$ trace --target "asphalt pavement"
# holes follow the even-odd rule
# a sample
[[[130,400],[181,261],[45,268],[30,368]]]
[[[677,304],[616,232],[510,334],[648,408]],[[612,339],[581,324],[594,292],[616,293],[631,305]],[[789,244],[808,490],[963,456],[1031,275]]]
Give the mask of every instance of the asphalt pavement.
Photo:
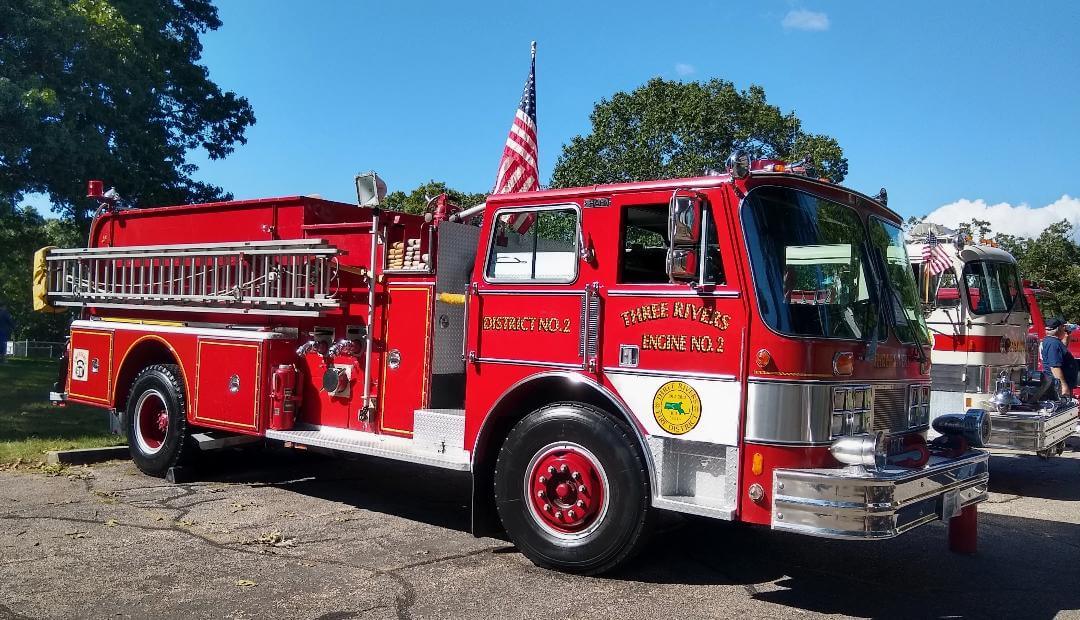
[[[645,552],[625,571],[593,579],[537,569],[505,541],[468,534],[468,476],[375,459],[339,459],[299,452],[265,450],[224,454],[208,460],[192,481],[174,484],[141,475],[129,461],[45,472],[22,470],[0,472],[0,618],[541,618],[545,619],[664,618],[945,617],[1080,618],[1080,451],[1045,461],[1032,455],[996,454],[991,461],[991,501],[980,506],[979,552],[972,557],[948,553],[945,526],[936,522],[886,542],[851,542],[816,539],[735,524],[677,517],[666,519]]]

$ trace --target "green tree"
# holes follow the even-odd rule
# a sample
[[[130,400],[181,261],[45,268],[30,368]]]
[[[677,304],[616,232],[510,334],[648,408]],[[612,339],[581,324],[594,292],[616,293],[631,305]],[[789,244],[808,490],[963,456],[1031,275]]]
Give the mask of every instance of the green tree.
[[[85,230],[92,204],[84,198],[87,179],[101,178],[116,186],[123,197],[146,206],[228,197],[221,188],[192,179],[195,167],[185,159],[190,150],[203,148],[211,159],[223,158],[245,140],[244,131],[256,121],[247,99],[219,89],[201,63],[200,35],[221,26],[216,8],[207,0],[4,0],[0,1],[0,205],[10,210],[29,192],[45,192],[63,215],[72,218]]]
[[[1080,318],[1080,247],[1074,239],[1072,224],[1065,219],[1047,227],[1038,237],[1034,239],[999,233],[995,238],[1002,248],[1009,252],[1017,259],[1021,276],[1026,279],[1037,281],[1053,292],[1060,303],[1066,319],[1075,321]]]
[[[414,214],[423,214],[427,207],[428,201],[442,193],[447,193],[450,201],[464,209],[484,202],[488,194],[463,192],[447,187],[445,182],[432,180],[419,186],[408,193],[401,191],[392,192],[387,195],[385,201],[385,207],[390,210]]]
[[[823,175],[839,183],[847,175],[848,164],[837,141],[831,137],[803,132],[801,121],[792,113],[785,114],[777,107],[767,103],[764,90],[756,84],[741,92],[730,82],[718,79],[703,82],[680,82],[655,78],[634,91],[618,93],[597,103],[590,117],[592,127],[590,133],[573,137],[558,159],[552,177],[552,187],[564,187],[700,175],[707,168],[721,170],[727,157],[733,150],[741,149],[756,157],[778,158],[790,161],[809,158]]]
[[[31,303],[32,287],[32,255],[38,249],[47,245],[68,246],[85,243],[85,238],[74,230],[74,225],[56,220],[46,220],[30,206],[7,211],[0,209],[0,247],[5,248],[0,254],[0,297],[6,304],[16,322],[15,338],[20,339],[63,341],[65,329],[71,318],[67,313],[53,314],[33,312]]]

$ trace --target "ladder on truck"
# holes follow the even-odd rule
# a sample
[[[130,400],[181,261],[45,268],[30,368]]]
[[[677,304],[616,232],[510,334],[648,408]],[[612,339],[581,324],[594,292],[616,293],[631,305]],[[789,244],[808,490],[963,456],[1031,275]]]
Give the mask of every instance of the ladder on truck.
[[[339,273],[336,256],[341,252],[321,239],[290,240],[64,249],[52,249],[46,257],[49,304],[60,306],[265,314],[304,316],[319,316],[340,305],[334,295]]]

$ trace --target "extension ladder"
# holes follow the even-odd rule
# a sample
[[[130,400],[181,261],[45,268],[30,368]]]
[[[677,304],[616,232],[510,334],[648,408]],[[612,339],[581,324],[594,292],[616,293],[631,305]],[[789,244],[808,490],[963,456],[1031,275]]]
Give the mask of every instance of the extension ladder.
[[[334,297],[339,273],[337,262],[338,249],[319,239],[65,249],[52,249],[46,257],[49,304],[58,306],[150,309],[172,311],[190,311],[317,316],[340,305]]]

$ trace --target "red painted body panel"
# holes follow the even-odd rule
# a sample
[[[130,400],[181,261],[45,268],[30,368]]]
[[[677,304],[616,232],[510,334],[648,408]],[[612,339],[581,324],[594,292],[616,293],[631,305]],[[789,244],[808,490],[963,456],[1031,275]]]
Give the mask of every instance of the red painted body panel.
[[[378,401],[380,405],[379,431],[396,435],[411,436],[413,431],[413,412],[428,405],[431,374],[431,338],[434,285],[416,283],[392,285],[387,288],[384,340]],[[395,369],[388,359],[389,352],[396,352],[401,361]]]
[[[811,447],[764,445],[745,442],[742,447],[740,471],[742,480],[739,485],[739,520],[762,525],[770,525],[771,515],[773,470],[779,468],[828,468],[841,466],[833,457],[826,446]],[[754,502],[747,497],[747,489],[755,482],[763,487],[765,494],[760,502]],[[761,454],[762,469],[760,474],[753,473],[754,454]]]
[[[94,330],[81,330],[72,330],[69,354],[70,366],[67,387],[68,398],[76,402],[98,405],[109,405],[113,383],[113,337],[111,333]]]
[[[214,339],[200,339],[197,351],[197,370],[195,380],[195,405],[190,419],[196,425],[256,432],[263,426],[260,422],[260,406],[263,394],[263,359],[261,342],[239,342]]]

